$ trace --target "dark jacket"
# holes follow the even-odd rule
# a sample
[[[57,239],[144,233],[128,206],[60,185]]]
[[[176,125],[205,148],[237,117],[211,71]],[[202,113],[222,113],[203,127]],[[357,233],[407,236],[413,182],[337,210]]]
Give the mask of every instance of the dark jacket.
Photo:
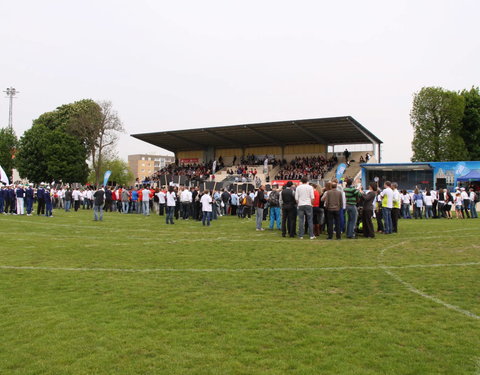
[[[97,190],[94,194],[94,205],[98,206],[102,206],[104,204],[105,196],[105,192],[102,190]]]
[[[257,194],[254,200],[254,206],[258,208],[264,208],[264,206],[267,201],[265,198],[264,191],[262,190],[258,190]]]
[[[287,209],[295,207],[296,205],[295,195],[292,189],[288,188],[284,188],[281,193],[282,207]]]
[[[373,210],[374,208],[373,203],[375,199],[376,195],[376,193],[372,191],[370,191],[362,193],[363,201],[363,206],[362,206],[364,210]]]

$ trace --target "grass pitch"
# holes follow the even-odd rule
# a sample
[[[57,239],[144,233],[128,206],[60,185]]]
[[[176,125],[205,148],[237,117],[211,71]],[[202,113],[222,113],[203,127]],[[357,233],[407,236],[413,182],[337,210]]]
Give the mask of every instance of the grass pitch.
[[[67,213],[55,211],[55,218],[0,216],[0,374],[412,374],[480,374],[480,250],[479,220],[404,220],[399,223],[400,233],[371,240],[364,239],[339,241],[283,239],[278,231],[255,232],[254,222],[225,216],[206,229],[194,221],[178,221],[172,226],[166,226],[163,217],[107,213],[103,222],[93,222],[92,212]]]

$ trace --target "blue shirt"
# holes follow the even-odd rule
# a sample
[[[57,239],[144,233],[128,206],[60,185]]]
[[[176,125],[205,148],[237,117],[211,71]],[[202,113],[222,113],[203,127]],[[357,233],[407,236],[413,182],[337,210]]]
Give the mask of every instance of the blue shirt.
[[[37,198],[40,199],[44,199],[44,192],[45,194],[44,188],[38,188],[37,191]]]
[[[133,201],[137,201],[138,199],[138,194],[137,190],[132,190],[131,196],[131,200]]]
[[[27,188],[27,189],[25,193],[26,198],[29,199],[33,199],[34,193],[33,189],[31,187]]]
[[[23,188],[17,188],[16,191],[16,197],[19,198],[24,198],[25,194],[25,192]]]

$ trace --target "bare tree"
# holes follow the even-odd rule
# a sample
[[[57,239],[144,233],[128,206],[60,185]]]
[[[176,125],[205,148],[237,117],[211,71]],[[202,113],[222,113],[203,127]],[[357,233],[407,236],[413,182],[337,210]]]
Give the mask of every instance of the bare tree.
[[[84,110],[78,112],[72,119],[69,124],[70,131],[77,135],[83,142],[90,156],[92,167],[95,173],[95,181],[98,186],[101,176],[102,165],[108,154],[112,153],[115,146],[118,140],[119,133],[124,132],[123,124],[119,118],[117,112],[113,109],[111,101],[101,101],[97,102],[93,102]]]

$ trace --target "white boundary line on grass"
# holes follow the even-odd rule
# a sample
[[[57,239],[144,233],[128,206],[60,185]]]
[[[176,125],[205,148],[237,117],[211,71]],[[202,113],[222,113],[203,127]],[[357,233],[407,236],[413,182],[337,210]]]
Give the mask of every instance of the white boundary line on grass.
[[[385,265],[381,265],[381,267],[385,273],[401,284],[405,287],[411,292],[445,307],[452,310],[474,319],[480,320],[480,316],[473,313],[467,310],[461,308],[455,305],[450,304],[436,297],[430,295],[416,288],[411,284],[405,281],[398,275],[391,271],[392,267]],[[397,244],[388,246],[382,249],[379,254],[379,260],[382,264],[382,259],[384,255],[387,250],[401,246],[409,241],[403,241]]]
[[[321,267],[314,267],[278,268],[212,268],[208,269],[194,268],[153,268],[147,269],[112,268],[68,267],[54,267],[32,266],[22,266],[0,265],[0,269],[7,270],[34,270],[57,271],[97,272],[113,272],[136,273],[159,273],[163,272],[182,273],[231,273],[254,272],[298,272],[321,271],[334,271],[357,270],[382,270],[418,268],[458,267],[480,266],[480,262],[470,262],[466,263],[442,264],[422,264],[391,266],[386,265],[374,266],[343,266]]]

